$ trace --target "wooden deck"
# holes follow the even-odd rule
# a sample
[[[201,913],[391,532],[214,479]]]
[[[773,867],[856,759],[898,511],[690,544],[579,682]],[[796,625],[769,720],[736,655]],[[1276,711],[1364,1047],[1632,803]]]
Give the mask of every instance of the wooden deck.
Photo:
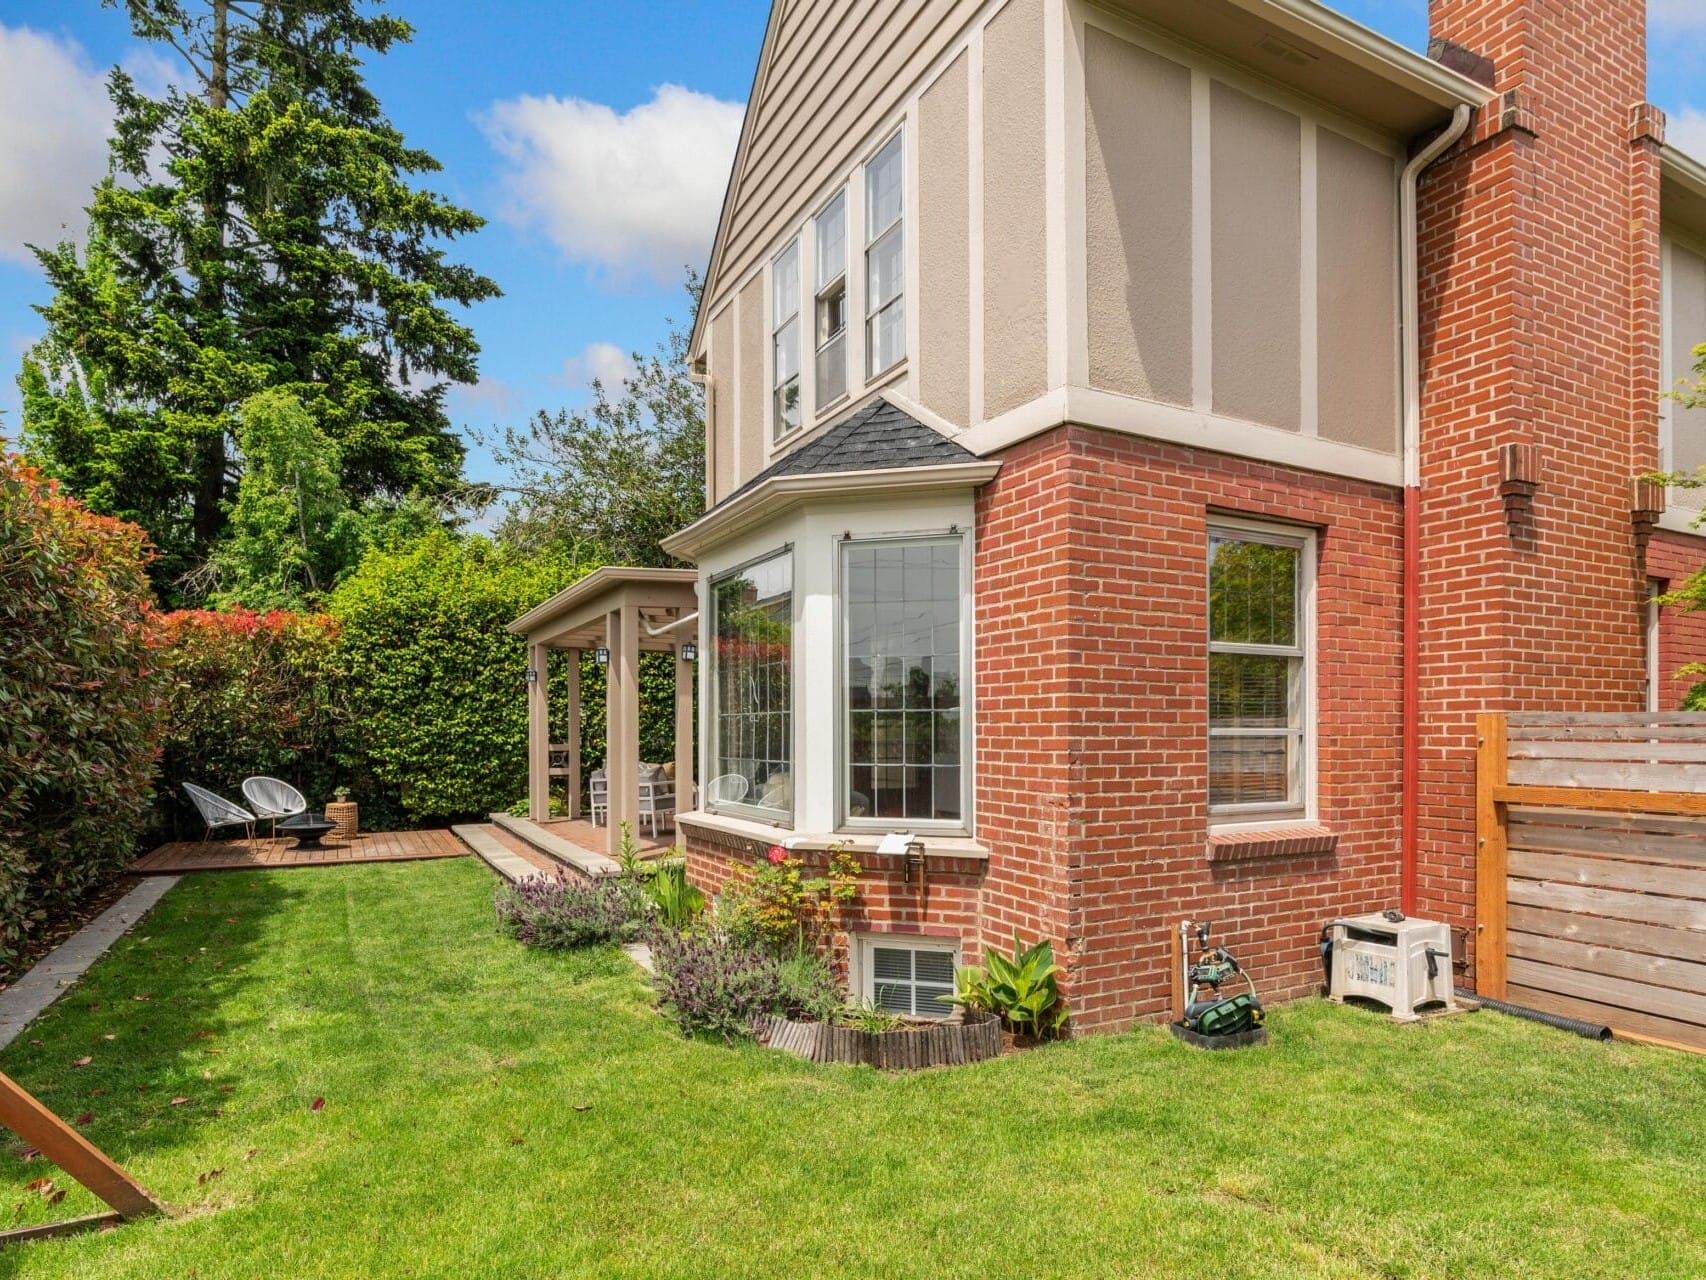
[[[434,859],[467,856],[470,850],[448,829],[396,832],[362,833],[347,841],[326,838],[321,849],[295,850],[292,838],[260,838],[251,846],[241,839],[205,842],[174,842],[161,846],[134,863],[129,870],[134,874],[159,875],[210,870],[268,869]]]
[[[583,819],[551,819],[537,825],[550,833],[590,851],[603,854],[608,852],[609,828]],[[637,828],[634,833],[635,842],[642,857],[666,853],[679,842],[679,834],[669,827],[660,827],[659,835],[653,838],[648,828]]]

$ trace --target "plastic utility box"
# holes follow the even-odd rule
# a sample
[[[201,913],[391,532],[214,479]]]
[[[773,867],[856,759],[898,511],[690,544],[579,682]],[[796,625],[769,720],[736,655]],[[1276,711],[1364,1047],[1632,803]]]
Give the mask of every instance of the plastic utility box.
[[[1331,924],[1331,999],[1341,1003],[1348,997],[1367,999],[1386,1006],[1396,1021],[1415,1021],[1422,1007],[1433,1003],[1455,1011],[1450,931],[1447,924],[1417,919],[1389,920],[1379,913],[1339,919]]]

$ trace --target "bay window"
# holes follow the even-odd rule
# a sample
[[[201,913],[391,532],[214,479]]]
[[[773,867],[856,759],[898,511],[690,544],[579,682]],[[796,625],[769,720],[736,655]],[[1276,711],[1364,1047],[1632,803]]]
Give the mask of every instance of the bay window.
[[[801,300],[799,261],[799,242],[795,239],[772,263],[773,439],[780,439],[799,427],[801,420],[800,389],[800,350],[799,315]]]
[[[906,355],[905,315],[904,174],[903,135],[897,133],[865,167],[866,321],[866,377],[874,377],[900,362]]]
[[[1308,620],[1305,613],[1311,544],[1306,535],[1241,526],[1211,527],[1208,544],[1209,664],[1209,802],[1211,813],[1223,819],[1302,816],[1307,809],[1308,761]]]
[[[793,816],[792,642],[793,636],[793,560],[788,550],[715,579],[711,582],[713,655],[710,780],[705,787],[705,807],[714,812],[728,812],[786,824]]]
[[[963,539],[953,538],[843,543],[841,572],[844,649],[842,680],[843,753],[843,810],[850,825],[962,827],[965,816],[966,721],[963,715]]]

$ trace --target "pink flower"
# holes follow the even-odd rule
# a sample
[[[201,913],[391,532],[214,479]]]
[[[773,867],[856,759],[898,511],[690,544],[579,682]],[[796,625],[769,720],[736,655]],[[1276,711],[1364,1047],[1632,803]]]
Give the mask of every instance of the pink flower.
[[[774,865],[780,865],[786,861],[788,856],[786,849],[779,845],[771,845],[767,851],[766,855],[769,862]]]

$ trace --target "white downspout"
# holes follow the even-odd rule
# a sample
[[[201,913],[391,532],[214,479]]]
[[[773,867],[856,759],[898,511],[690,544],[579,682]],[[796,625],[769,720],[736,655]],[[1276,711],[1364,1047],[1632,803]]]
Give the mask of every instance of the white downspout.
[[[1419,281],[1418,254],[1418,187],[1420,175],[1466,133],[1475,109],[1466,103],[1458,106],[1449,127],[1406,164],[1401,179],[1401,270],[1403,354],[1403,386],[1402,429],[1404,486],[1419,487],[1420,387]]]

